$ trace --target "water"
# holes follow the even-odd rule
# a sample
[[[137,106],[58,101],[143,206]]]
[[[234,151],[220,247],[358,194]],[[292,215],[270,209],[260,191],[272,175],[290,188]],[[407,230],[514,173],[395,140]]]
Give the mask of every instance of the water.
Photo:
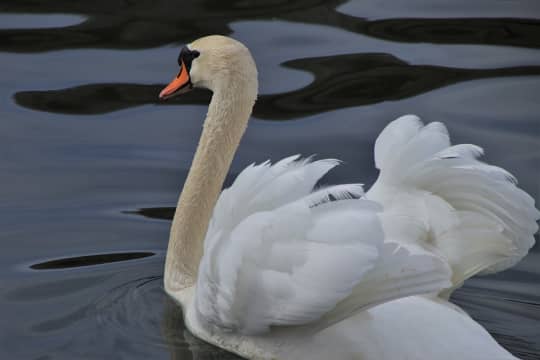
[[[370,185],[376,177],[371,151],[378,132],[391,120],[405,113],[417,113],[427,121],[445,121],[455,142],[475,143],[485,147],[487,160],[514,172],[523,188],[539,201],[540,187],[540,4],[536,1],[409,1],[406,6],[392,1],[209,1],[31,1],[7,0],[0,5],[0,185],[0,245],[0,359],[231,359],[235,357],[191,337],[182,325],[181,315],[162,290],[162,270],[172,209],[185,179],[201,128],[210,93],[198,90],[168,103],[157,102],[157,94],[176,71],[176,58],[180,45],[210,33],[230,34],[249,45],[259,65],[261,96],[226,183],[249,163],[299,153],[341,158],[346,164],[325,179],[327,183],[360,181]],[[453,298],[513,353],[529,360],[540,355],[540,252],[538,246],[517,267],[499,275],[470,280]]]

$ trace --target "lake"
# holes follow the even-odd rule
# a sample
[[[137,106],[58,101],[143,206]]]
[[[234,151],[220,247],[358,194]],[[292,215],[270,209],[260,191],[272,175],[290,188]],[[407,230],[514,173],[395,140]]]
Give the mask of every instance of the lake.
[[[476,143],[486,150],[485,160],[507,169],[518,178],[520,186],[540,201],[540,2],[533,0],[426,1],[397,2],[388,0],[342,1],[295,0],[237,1],[198,0],[170,1],[52,1],[4,0],[0,6],[0,226],[0,359],[238,359],[195,338],[183,328],[180,310],[163,292],[162,275],[170,221],[197,143],[210,95],[201,89],[168,102],[157,101],[159,91],[177,71],[176,57],[182,45],[207,34],[229,35],[247,44],[258,64],[261,94],[225,185],[249,164],[298,153],[343,159],[344,164],[323,179],[325,183],[362,182],[368,187],[378,176],[373,163],[373,144],[385,124],[403,114],[416,113],[426,121],[444,121],[455,143]],[[507,272],[470,280],[452,297],[512,353],[526,360],[540,357],[540,248],[538,244],[522,262]]]

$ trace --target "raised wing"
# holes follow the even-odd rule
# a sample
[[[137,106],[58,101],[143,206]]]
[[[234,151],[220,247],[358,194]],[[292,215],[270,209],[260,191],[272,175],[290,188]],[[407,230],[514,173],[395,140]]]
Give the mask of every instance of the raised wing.
[[[406,216],[425,225],[430,236],[413,239],[419,245],[432,247],[434,251],[444,255],[452,267],[454,286],[460,286],[464,280],[478,273],[487,274],[503,270],[514,265],[525,256],[534,244],[534,235],[538,229],[536,222],[540,217],[533,200],[527,193],[517,187],[517,180],[504,169],[476,160],[484,152],[477,146],[469,144],[451,145],[447,130],[442,123],[435,122],[425,125],[415,115],[406,115],[390,123],[379,136],[375,145],[375,162],[380,171],[379,179],[367,194],[368,198],[383,204],[385,213]],[[392,231],[395,223],[387,219],[384,223],[385,232]],[[412,238],[400,240],[410,243]]]
[[[195,301],[196,311],[208,324],[232,331],[250,334],[266,332],[270,326],[301,325],[318,321],[319,327],[336,322],[359,310],[397,297],[440,290],[448,285],[449,272],[444,263],[431,254],[415,254],[401,246],[384,244],[384,235],[376,212],[381,209],[376,203],[363,199],[351,199],[362,195],[361,185],[340,185],[312,191],[318,179],[339,162],[334,160],[296,161],[295,157],[283,160],[272,167],[269,163],[249,167],[239,175],[232,187],[224,191],[216,206],[212,223],[205,241],[205,252],[200,266]],[[419,263],[424,257],[430,260]],[[419,281],[414,280],[415,275],[419,275]]]

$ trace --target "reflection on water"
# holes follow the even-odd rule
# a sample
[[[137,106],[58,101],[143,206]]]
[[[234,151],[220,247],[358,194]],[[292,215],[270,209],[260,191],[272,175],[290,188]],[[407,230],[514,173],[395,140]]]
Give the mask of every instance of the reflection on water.
[[[503,18],[491,19],[480,18],[434,19],[397,18],[370,21],[338,12],[334,8],[346,2],[342,0],[321,1],[317,0],[278,1],[272,0],[249,2],[240,0],[223,2],[215,1],[185,0],[179,10],[177,3],[169,0],[125,2],[113,1],[93,1],[92,8],[68,0],[49,2],[38,8],[16,0],[5,1],[1,10],[10,12],[69,13],[80,13],[89,17],[83,24],[46,30],[30,29],[0,30],[0,50],[30,52],[82,47],[143,48],[181,42],[188,42],[204,34],[217,33],[227,35],[232,33],[228,24],[234,21],[253,19],[280,19],[331,26],[374,37],[395,41],[464,44],[483,44],[540,47],[540,20]]]
[[[37,270],[47,270],[69,268],[104,264],[113,262],[124,261],[149,257],[155,254],[151,252],[131,252],[129,253],[99,254],[93,255],[88,255],[58,259],[42,262],[30,265],[30,268]]]
[[[141,208],[135,211],[127,211],[124,213],[130,214],[134,214],[141,215],[148,218],[167,220],[172,220],[174,216],[175,211],[175,207],[156,207],[152,208]]]
[[[540,75],[540,66],[529,66],[495,69],[463,69],[422,65],[411,65],[393,56],[386,54],[352,54],[346,55],[293,60],[282,64],[288,67],[309,72],[315,76],[315,80],[307,86],[298,90],[277,94],[259,96],[253,112],[254,117],[275,120],[288,120],[320,112],[347,107],[371,104],[410,97],[450,84],[476,79],[499,77]],[[209,91],[203,90],[194,91],[166,102],[159,101],[156,95],[167,84],[155,85],[113,84],[92,84],[59,90],[35,91],[23,91],[15,94],[15,101],[20,105],[34,110],[74,114],[99,114],[146,104],[208,104],[211,95]]]
[[[447,2],[443,8],[425,0],[414,0],[415,7],[375,0],[359,2],[306,0],[226,1],[209,0],[169,1],[29,1],[7,0],[0,5],[0,64],[4,70],[0,80],[0,132],[3,136],[0,152],[1,216],[0,251],[0,359],[238,359],[191,336],[184,328],[180,309],[162,290],[162,272],[170,221],[182,182],[187,173],[210,96],[209,91],[198,90],[167,103],[158,102],[157,94],[173,71],[179,45],[210,33],[230,34],[249,44],[259,65],[262,92],[253,114],[256,119],[250,125],[226,182],[227,186],[244,165],[297,153],[342,158],[347,164],[326,178],[326,182],[371,182],[377,175],[371,160],[374,138],[387,122],[404,113],[418,113],[428,121],[445,121],[455,141],[485,146],[488,160],[511,171],[537,200],[540,193],[540,127],[538,122],[540,83],[540,19],[527,17],[528,0],[515,0],[510,7],[506,2]],[[540,353],[540,258],[537,246],[515,269],[493,276],[472,279],[452,297],[513,353],[525,359],[536,359]]]

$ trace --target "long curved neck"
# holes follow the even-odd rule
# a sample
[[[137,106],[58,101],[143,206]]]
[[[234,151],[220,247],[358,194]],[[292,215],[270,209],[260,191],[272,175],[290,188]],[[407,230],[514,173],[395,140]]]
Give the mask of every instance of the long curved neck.
[[[215,89],[210,104],[200,140],[188,175],[178,202],[171,229],[166,259],[164,280],[166,291],[178,291],[194,285],[197,277],[198,267],[203,254],[203,243],[212,213],[236,150],[247,125],[256,96],[249,88],[232,86]]]

